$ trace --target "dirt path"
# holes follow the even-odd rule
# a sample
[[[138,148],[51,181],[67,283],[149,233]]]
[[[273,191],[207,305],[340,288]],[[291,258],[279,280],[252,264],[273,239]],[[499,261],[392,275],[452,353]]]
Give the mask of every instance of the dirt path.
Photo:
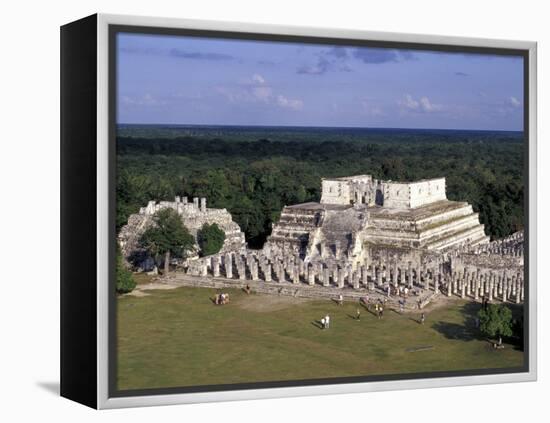
[[[150,282],[152,283],[138,284],[133,291],[123,295],[125,296],[129,296],[142,297],[146,296],[151,295],[145,291],[154,290],[166,290],[178,288],[178,285],[159,282]]]

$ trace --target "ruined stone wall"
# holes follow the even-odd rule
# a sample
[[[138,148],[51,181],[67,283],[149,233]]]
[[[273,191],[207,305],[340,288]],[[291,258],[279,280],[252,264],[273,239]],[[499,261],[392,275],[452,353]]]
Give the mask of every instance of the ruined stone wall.
[[[351,203],[352,199],[351,185],[349,181],[334,179],[323,179],[322,182],[322,189],[321,204],[339,204],[346,205]]]
[[[383,192],[384,197],[383,202],[384,207],[399,209],[415,208],[430,204],[439,201],[446,200],[445,178],[434,179],[408,183],[387,181],[382,182]]]
[[[118,237],[119,246],[123,255],[129,262],[135,263],[140,268],[146,255],[139,245],[139,240],[146,229],[154,223],[154,214],[160,210],[168,208],[175,210],[181,218],[184,225],[196,239],[198,230],[205,224],[216,224],[225,232],[225,239],[222,251],[237,251],[246,248],[245,235],[233,220],[231,214],[225,209],[214,209],[206,207],[206,199],[194,198],[192,203],[185,198],[176,197],[174,202],[164,201],[159,202],[151,201],[136,214],[130,215],[127,225],[121,228]],[[198,245],[194,247],[198,252]]]
[[[391,182],[382,182],[383,200],[383,206],[385,207],[399,209],[405,209],[410,208],[410,191],[409,184],[405,183]]]
[[[446,200],[446,185],[445,178],[440,178],[438,179],[434,179],[416,182],[409,184],[410,192],[410,207],[415,208],[438,201]]]

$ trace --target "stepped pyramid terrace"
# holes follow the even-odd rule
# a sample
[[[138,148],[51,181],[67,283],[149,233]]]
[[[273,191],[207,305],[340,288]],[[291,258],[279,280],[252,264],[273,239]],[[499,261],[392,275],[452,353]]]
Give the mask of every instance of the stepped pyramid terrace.
[[[451,201],[446,198],[445,178],[428,179],[411,182],[378,181],[368,174],[348,177],[323,179],[321,201],[285,206],[262,250],[247,248],[243,234],[227,210],[206,209],[206,199],[191,205],[178,199],[174,202],[151,202],[136,215],[132,215],[120,234],[119,242],[126,257],[133,256],[140,235],[156,211],[164,207],[175,208],[193,234],[205,222],[217,222],[226,233],[226,241],[220,253],[205,257],[191,257],[179,266],[179,270],[162,279],[165,283],[213,288],[250,286],[255,292],[313,298],[333,298],[338,295],[351,299],[383,297],[394,303],[406,288],[415,298],[406,304],[408,308],[422,307],[441,296],[521,303],[524,299],[523,232],[517,232],[502,240],[490,241],[479,221],[479,216],[467,202]]]
[[[443,252],[461,247],[481,245],[489,242],[477,215],[468,203],[447,200],[445,190],[445,178],[405,182],[382,181],[373,179],[369,174],[349,177],[322,180],[322,195],[320,203],[308,203],[286,206],[283,210],[279,222],[274,225],[266,247],[283,254],[291,250],[307,260],[338,260],[345,259],[352,262],[361,262],[368,258],[370,249],[394,251],[419,250]]]

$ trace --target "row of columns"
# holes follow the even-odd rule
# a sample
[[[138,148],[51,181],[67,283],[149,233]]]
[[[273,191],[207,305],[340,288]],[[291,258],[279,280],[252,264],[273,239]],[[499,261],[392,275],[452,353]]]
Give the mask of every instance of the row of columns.
[[[357,266],[341,263],[306,263],[301,258],[291,256],[280,259],[270,259],[263,255],[226,253],[201,259],[188,268],[188,273],[195,275],[206,276],[210,273],[215,277],[236,278],[243,280],[287,282],[295,284],[305,283],[311,286],[320,285],[327,287],[332,286],[340,288],[347,286],[357,289],[365,288],[373,292],[376,288],[386,291],[391,285],[396,289],[406,286],[410,289],[417,287],[437,293],[442,290],[449,296],[471,297],[477,300],[481,297],[506,301],[524,302],[524,284],[521,272],[511,273],[467,268],[450,271],[443,262],[434,262],[430,267],[422,266],[414,266],[411,261],[404,266],[394,262],[387,265],[381,262]]]

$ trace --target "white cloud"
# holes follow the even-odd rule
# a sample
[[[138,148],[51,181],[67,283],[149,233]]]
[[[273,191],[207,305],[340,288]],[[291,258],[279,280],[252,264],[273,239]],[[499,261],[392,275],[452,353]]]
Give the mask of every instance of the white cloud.
[[[301,110],[303,107],[303,101],[298,99],[289,99],[282,95],[278,95],[277,98],[277,103],[280,107],[295,110]]]
[[[235,87],[231,88],[225,87],[216,87],[217,92],[225,97],[232,103],[255,103],[260,102],[268,105],[277,106],[284,109],[297,110],[302,110],[304,105],[301,99],[290,98],[285,95],[274,90],[263,76],[259,74],[255,74],[248,78]]]
[[[435,112],[441,110],[442,106],[431,102],[428,97],[424,96],[417,100],[413,98],[410,94],[406,94],[402,99],[398,101],[399,106],[405,111],[423,112],[428,113]]]
[[[429,112],[435,111],[440,109],[440,106],[433,104],[430,101],[427,97],[422,97],[420,100],[420,102],[421,106],[424,111]]]
[[[121,96],[122,103],[126,105],[149,106],[155,106],[164,105],[168,103],[164,100],[158,99],[151,95],[152,94],[147,93],[140,97],[135,98],[130,96]]]
[[[272,89],[270,87],[266,86],[258,86],[252,88],[252,92],[254,96],[254,97],[261,101],[265,102],[269,102],[273,95]]]
[[[265,84],[265,78],[258,74],[254,74],[252,77],[252,81],[255,83],[260,84]]]
[[[403,99],[398,101],[398,104],[402,107],[409,110],[418,110],[419,106],[419,102],[413,99],[413,98],[410,94],[406,94]]]
[[[510,104],[515,107],[520,107],[521,103],[516,97],[512,96],[509,99]]]

